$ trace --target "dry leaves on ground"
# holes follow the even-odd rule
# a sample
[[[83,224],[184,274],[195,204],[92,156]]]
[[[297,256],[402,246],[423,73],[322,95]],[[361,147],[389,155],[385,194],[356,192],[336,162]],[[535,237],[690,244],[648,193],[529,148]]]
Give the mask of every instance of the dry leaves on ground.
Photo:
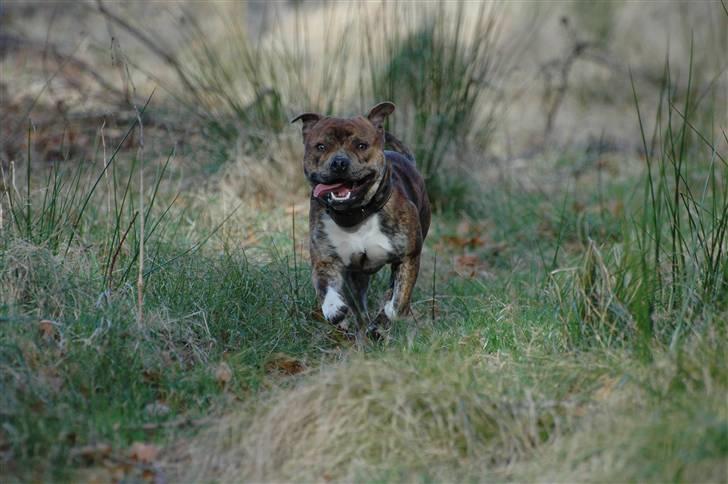
[[[230,366],[225,362],[220,362],[215,370],[214,374],[216,379],[220,385],[225,386],[232,380],[233,376],[233,372]]]
[[[294,375],[305,371],[306,367],[305,362],[284,353],[275,353],[270,356],[264,367],[268,373],[277,373],[285,375]]]
[[[58,331],[56,327],[56,323],[50,320],[45,319],[39,321],[38,327],[40,335],[43,339],[48,340],[54,339],[57,335]]]
[[[132,460],[143,463],[150,464],[154,462],[158,456],[160,451],[156,445],[139,442],[134,442],[129,449],[129,456]]]

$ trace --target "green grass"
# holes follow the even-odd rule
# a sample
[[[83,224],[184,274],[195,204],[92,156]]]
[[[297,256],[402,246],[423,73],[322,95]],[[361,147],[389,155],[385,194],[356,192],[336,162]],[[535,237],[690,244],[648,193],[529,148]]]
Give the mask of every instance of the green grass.
[[[170,200],[181,198],[163,176],[158,186],[146,184],[160,203],[149,210],[149,220],[162,220],[157,237],[148,237],[143,324],[137,322],[135,275],[124,275],[135,260],[137,234],[120,243],[119,227],[131,222],[130,235],[139,231],[131,208],[110,228],[105,218],[121,212],[100,204],[79,219],[78,234],[70,244],[29,237],[24,224],[4,226],[0,264],[3,285],[0,366],[3,389],[3,452],[10,477],[66,480],[83,470],[109,467],[108,456],[79,452],[85,447],[109,443],[112,458],[124,459],[133,441],[151,442],[164,447],[183,437],[187,443],[180,454],[207,478],[287,479],[302,475],[315,479],[325,476],[367,481],[465,479],[541,479],[543,469],[556,480],[600,476],[607,480],[714,479],[726,457],[721,400],[728,379],[719,344],[725,337],[725,312],[721,305],[705,307],[693,329],[668,348],[659,338],[648,342],[650,359],[630,349],[638,336],[617,326],[615,338],[601,325],[593,335],[569,330],[577,314],[564,305],[563,285],[553,286],[551,270],[602,257],[590,240],[603,234],[602,245],[620,235],[601,229],[620,225],[618,215],[594,215],[605,200],[592,192],[581,197],[581,187],[556,199],[540,193],[514,195],[513,186],[491,191],[472,207],[473,221],[490,227],[488,244],[469,249],[487,265],[490,277],[456,277],[449,261],[463,250],[451,245],[461,218],[456,214],[437,214],[414,301],[415,320],[396,325],[387,342],[355,349],[312,315],[316,307],[306,261],[292,255],[288,216],[276,209],[266,217],[223,214],[193,220],[183,215],[200,208],[184,201],[170,209]],[[218,227],[229,216],[251,228],[267,226],[270,216],[282,220],[279,230],[263,234],[257,249],[241,249],[235,233]],[[310,368],[303,376],[283,378],[268,365],[283,353]],[[616,180],[605,193],[628,204],[633,182]],[[44,204],[28,204],[21,195],[15,205],[32,207],[30,220],[43,220]],[[125,187],[139,164],[119,165],[119,185]],[[91,187],[99,172],[87,165],[88,173],[70,175]],[[550,465],[547,455],[568,455],[574,467]],[[613,469],[598,459],[614,459],[622,444],[629,448]],[[109,251],[120,245],[118,263],[109,276]],[[233,371],[226,383],[215,372],[222,361]],[[148,409],[157,402],[170,409],[161,417]],[[31,197],[43,198],[46,188],[31,184]],[[431,299],[433,274],[436,293],[434,320]],[[66,192],[58,190],[56,204],[65,204]],[[164,472],[174,476],[178,468],[170,462]],[[438,272],[433,272],[434,250],[438,253]],[[101,192],[90,196],[91,201],[107,199]],[[383,274],[375,285],[375,292],[385,284]],[[131,186],[128,201],[139,199]],[[581,291],[568,296],[578,304]],[[306,223],[299,214],[297,233]],[[63,233],[63,223],[49,233]],[[150,181],[161,177],[149,170]]]
[[[445,203],[438,203],[413,300],[413,316],[394,325],[386,341],[356,346],[320,320],[305,254],[306,214],[285,209],[307,196],[276,197],[291,190],[279,165],[259,163],[261,152],[289,153],[293,135],[280,135],[287,111],[300,101],[322,109],[352,109],[364,100],[341,88],[324,99],[325,86],[344,80],[350,46],[342,44],[323,71],[296,71],[311,53],[306,45],[230,43],[224,48],[202,41],[192,25],[188,75],[203,127],[216,133],[201,149],[208,153],[242,152],[257,163],[266,198],[232,196],[225,189],[225,171],[214,174],[224,154],[197,167],[183,191],[172,148],[153,158],[120,146],[102,161],[71,160],[49,166],[28,157],[2,176],[0,241],[0,479],[72,481],[96,479],[234,481],[336,480],[369,482],[512,481],[724,482],[728,471],[728,367],[725,356],[728,274],[728,166],[715,138],[714,92],[696,99],[691,81],[672,79],[667,67],[653,134],[647,133],[644,102],[635,88],[636,126],[644,140],[645,159],[575,150],[538,159],[523,176],[504,176],[483,189],[466,178],[439,179]],[[489,94],[463,80],[475,71],[488,78],[490,57],[464,46],[447,28],[464,24],[462,8],[454,19],[436,21],[425,11],[420,29],[379,39],[388,55],[370,58],[371,92],[402,99],[406,135],[422,153],[446,153],[453,139],[476,150],[482,148],[490,119],[474,107]],[[134,442],[152,443],[165,450],[149,464],[129,457]],[[385,270],[375,278],[370,307],[376,308],[388,275]],[[429,77],[415,67],[439,71],[448,58],[454,63],[442,77]],[[138,270],[143,243],[143,306],[139,306]],[[406,60],[422,50],[432,54],[422,66]],[[438,156],[424,160],[432,174],[443,166]],[[458,274],[464,254],[476,276]],[[239,148],[238,127],[262,126],[243,135],[245,147]],[[418,87],[432,96],[407,98]]]
[[[306,317],[313,306],[310,287],[296,297],[285,276],[287,269],[279,262],[254,267],[240,254],[215,257],[198,254],[172,262],[146,280],[144,325],[137,325],[134,288],[121,288],[104,299],[102,295],[103,274],[95,270],[88,254],[74,254],[61,263],[45,248],[19,244],[3,246],[3,288],[14,290],[3,296],[2,365],[4,429],[17,471],[28,470],[27,463],[41,461],[39,477],[77,464],[68,453],[72,448],[102,441],[122,449],[134,440],[162,437],[139,430],[146,424],[161,420],[145,411],[146,406],[162,401],[171,411],[162,421],[177,417],[198,418],[209,412],[226,392],[242,398],[258,390],[265,376],[264,363],[275,351],[309,359],[318,351],[333,346],[328,329]],[[223,391],[213,372],[220,361],[228,361],[236,376]],[[44,334],[38,321],[53,320],[52,335]],[[176,253],[159,249],[158,255],[171,258]]]
[[[657,109],[653,138],[648,141],[641,112],[638,93],[633,89],[647,171],[643,177],[641,200],[636,198],[621,225],[621,234],[607,243],[587,235],[587,249],[576,267],[552,273],[556,289],[576,344],[591,343],[609,346],[616,342],[645,347],[655,339],[667,344],[673,344],[700,325],[699,321],[718,311],[725,311],[728,262],[725,256],[726,232],[728,228],[728,164],[713,142],[701,130],[696,113],[712,110],[712,106],[702,109],[691,93],[692,64],[688,71],[687,86],[680,102],[667,63],[664,83]]]

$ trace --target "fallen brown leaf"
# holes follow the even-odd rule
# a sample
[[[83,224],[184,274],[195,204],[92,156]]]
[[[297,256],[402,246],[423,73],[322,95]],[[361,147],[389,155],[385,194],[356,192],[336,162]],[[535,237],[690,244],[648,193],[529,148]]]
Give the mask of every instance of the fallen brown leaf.
[[[145,382],[150,383],[156,383],[161,382],[163,375],[160,369],[154,368],[146,368],[142,370],[142,378]]]
[[[477,256],[471,255],[466,255],[455,256],[454,263],[455,271],[460,275],[466,277],[474,277],[477,273],[481,267],[483,263]]]
[[[56,326],[53,321],[49,320],[41,320],[39,323],[39,331],[42,338],[47,340],[52,339],[56,336],[57,332]]]
[[[322,322],[326,322],[326,320],[320,307],[316,306],[316,307],[312,308],[310,312],[309,313],[310,318],[314,319],[314,320]]]
[[[159,448],[152,444],[148,444],[140,442],[134,442],[129,450],[129,456],[130,458],[139,462],[146,463],[148,464],[153,462],[157,457],[159,453]]]
[[[303,372],[306,368],[305,363],[300,360],[288,355],[284,353],[273,353],[266,363],[265,366],[266,371],[270,373],[275,372],[287,375],[294,375]]]
[[[157,476],[158,478],[158,474],[155,470],[149,469],[144,469],[142,472],[142,479],[149,482],[156,482]]]
[[[479,236],[468,237],[452,236],[444,236],[442,239],[445,244],[459,248],[469,247],[473,248],[485,245],[486,241],[483,237]]]
[[[232,380],[233,374],[232,370],[229,365],[225,362],[220,362],[215,371],[215,378],[220,384],[224,386]]]
[[[474,248],[482,246],[488,243],[489,239],[487,235],[488,231],[487,223],[484,222],[476,223],[469,219],[463,219],[458,223],[454,234],[450,234],[442,236],[442,242],[447,245],[459,248]]]

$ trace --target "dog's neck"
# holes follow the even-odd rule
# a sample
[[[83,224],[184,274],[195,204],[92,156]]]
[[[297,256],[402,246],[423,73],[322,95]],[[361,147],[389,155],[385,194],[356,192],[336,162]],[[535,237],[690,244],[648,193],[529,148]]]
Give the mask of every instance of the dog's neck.
[[[393,190],[391,162],[386,161],[386,171],[375,193],[368,204],[348,210],[336,210],[324,200],[311,196],[324,207],[327,213],[337,225],[345,228],[349,228],[359,224],[370,216],[382,209],[391,196]]]

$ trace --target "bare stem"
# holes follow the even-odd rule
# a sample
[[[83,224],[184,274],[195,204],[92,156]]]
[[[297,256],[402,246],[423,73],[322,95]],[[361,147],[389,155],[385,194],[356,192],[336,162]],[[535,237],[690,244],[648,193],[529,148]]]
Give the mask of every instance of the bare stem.
[[[139,128],[139,143],[137,155],[139,163],[139,207],[140,229],[139,249],[138,258],[139,263],[138,267],[137,290],[137,322],[140,327],[143,323],[143,300],[144,278],[144,249],[145,227],[144,194],[144,165],[143,161],[144,153],[144,146],[143,123],[140,114],[135,104],[134,106],[137,117]]]
[[[434,257],[434,262],[432,282],[431,317],[431,322],[434,327],[436,312],[436,287],[437,265],[437,253],[435,250]]]

